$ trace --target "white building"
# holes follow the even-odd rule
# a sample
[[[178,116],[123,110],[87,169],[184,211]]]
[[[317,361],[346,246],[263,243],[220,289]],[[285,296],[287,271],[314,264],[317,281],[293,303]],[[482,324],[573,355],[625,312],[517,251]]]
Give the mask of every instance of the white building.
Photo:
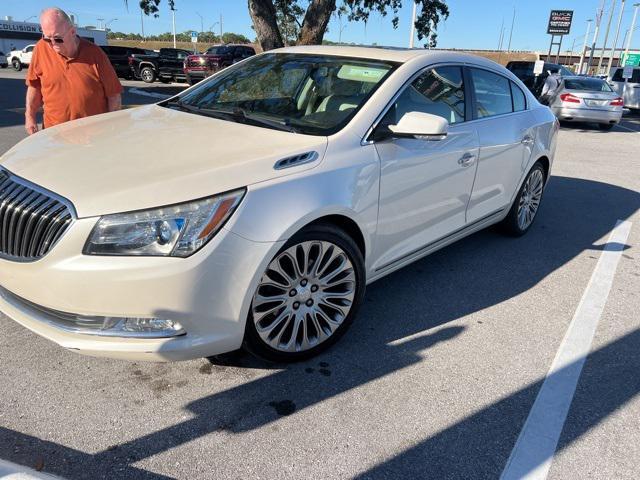
[[[0,21],[0,50],[6,54],[15,49],[21,49],[30,44],[33,44],[42,38],[42,32],[39,23],[24,22],[14,21],[11,17],[7,17]],[[107,45],[107,34],[106,30],[88,28],[84,28],[77,26],[77,32],[79,36],[100,45]]]

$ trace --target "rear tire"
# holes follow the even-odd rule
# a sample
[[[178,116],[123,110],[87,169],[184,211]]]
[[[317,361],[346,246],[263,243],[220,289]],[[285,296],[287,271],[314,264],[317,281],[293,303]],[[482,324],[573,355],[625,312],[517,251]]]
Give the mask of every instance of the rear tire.
[[[140,78],[146,83],[152,83],[154,82],[156,78],[156,74],[152,67],[146,66],[141,69],[140,74]]]
[[[15,71],[21,71],[22,69],[22,64],[20,60],[16,58],[14,58],[11,63],[12,63],[12,67],[13,67]]]
[[[319,224],[304,229],[289,240],[270,262],[255,291],[245,330],[244,348],[262,359],[278,362],[290,362],[301,361],[317,355],[331,346],[344,334],[354,320],[365,293],[365,275],[363,255],[353,239],[333,225]]]
[[[599,129],[604,131],[608,131],[612,129],[615,125],[616,124],[609,124],[611,123],[604,124],[600,123],[602,124],[598,124]]]
[[[524,181],[515,199],[507,216],[500,224],[502,231],[508,235],[518,237],[523,235],[529,230],[537,215],[544,190],[545,180],[545,169],[538,160],[532,167]]]

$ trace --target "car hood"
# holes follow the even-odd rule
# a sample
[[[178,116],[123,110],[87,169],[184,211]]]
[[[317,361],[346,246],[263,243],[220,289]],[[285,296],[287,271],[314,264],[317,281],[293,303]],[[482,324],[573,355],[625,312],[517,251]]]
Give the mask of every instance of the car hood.
[[[153,105],[68,122],[40,132],[27,138],[8,151],[0,160],[0,165],[14,174],[66,198],[73,203],[79,218],[151,208],[193,200],[315,167],[323,158],[327,144],[327,137],[303,135],[236,123],[192,114]],[[273,166],[279,159],[312,151],[319,153],[315,162],[276,171]]]

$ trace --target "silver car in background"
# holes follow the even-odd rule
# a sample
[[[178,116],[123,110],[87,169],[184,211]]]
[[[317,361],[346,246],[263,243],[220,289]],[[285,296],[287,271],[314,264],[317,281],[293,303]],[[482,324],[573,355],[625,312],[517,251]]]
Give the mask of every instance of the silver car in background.
[[[590,122],[597,123],[601,129],[608,130],[620,122],[623,111],[623,99],[611,87],[605,80],[592,77],[577,76],[563,77],[562,82],[554,94],[549,106],[559,120],[565,122]]]
[[[631,78],[627,79],[623,78],[623,68],[618,68],[612,71],[611,79],[609,80],[609,84],[615,92],[622,97],[626,108],[637,110],[640,110],[640,66],[633,68]]]

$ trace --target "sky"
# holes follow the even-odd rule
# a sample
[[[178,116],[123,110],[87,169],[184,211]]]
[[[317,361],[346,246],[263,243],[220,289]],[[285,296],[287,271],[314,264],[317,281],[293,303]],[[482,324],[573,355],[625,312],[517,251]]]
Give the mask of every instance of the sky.
[[[498,49],[501,27],[504,22],[505,35],[504,48],[508,45],[514,9],[515,19],[511,44],[511,50],[535,50],[546,51],[549,47],[550,35],[546,34],[547,20],[552,9],[575,10],[570,34],[563,39],[562,51],[569,50],[573,44],[576,53],[582,47],[587,27],[587,20],[594,17],[603,0],[446,0],[450,10],[450,17],[438,26],[438,48]],[[128,12],[123,0],[51,0],[56,3],[44,0],[0,0],[0,19],[9,14],[16,20],[24,20],[39,13],[43,8],[54,5],[76,15],[81,25],[99,25],[98,19],[109,23],[110,30],[137,33],[141,31],[140,13],[137,0],[129,0]],[[176,28],[177,32],[203,29],[219,31],[220,14],[224,30],[243,34],[253,40],[255,35],[252,29],[246,0],[176,0]],[[404,0],[397,30],[392,28],[390,16],[373,15],[368,23],[348,23],[343,19],[341,38],[343,42],[408,47],[412,0]],[[155,34],[171,31],[171,14],[166,0],[161,0],[159,18],[144,17],[145,34]],[[620,8],[620,0],[606,0],[606,7],[600,32],[598,46],[602,44],[610,7],[613,1],[617,4],[612,23],[608,45],[612,45]],[[635,0],[627,0],[618,42],[619,47],[632,19]],[[339,41],[341,27],[335,17],[331,22],[325,39]],[[631,48],[640,48],[640,17],[638,18]],[[594,27],[592,27],[588,43],[592,41]],[[36,16],[29,21],[38,21]]]

